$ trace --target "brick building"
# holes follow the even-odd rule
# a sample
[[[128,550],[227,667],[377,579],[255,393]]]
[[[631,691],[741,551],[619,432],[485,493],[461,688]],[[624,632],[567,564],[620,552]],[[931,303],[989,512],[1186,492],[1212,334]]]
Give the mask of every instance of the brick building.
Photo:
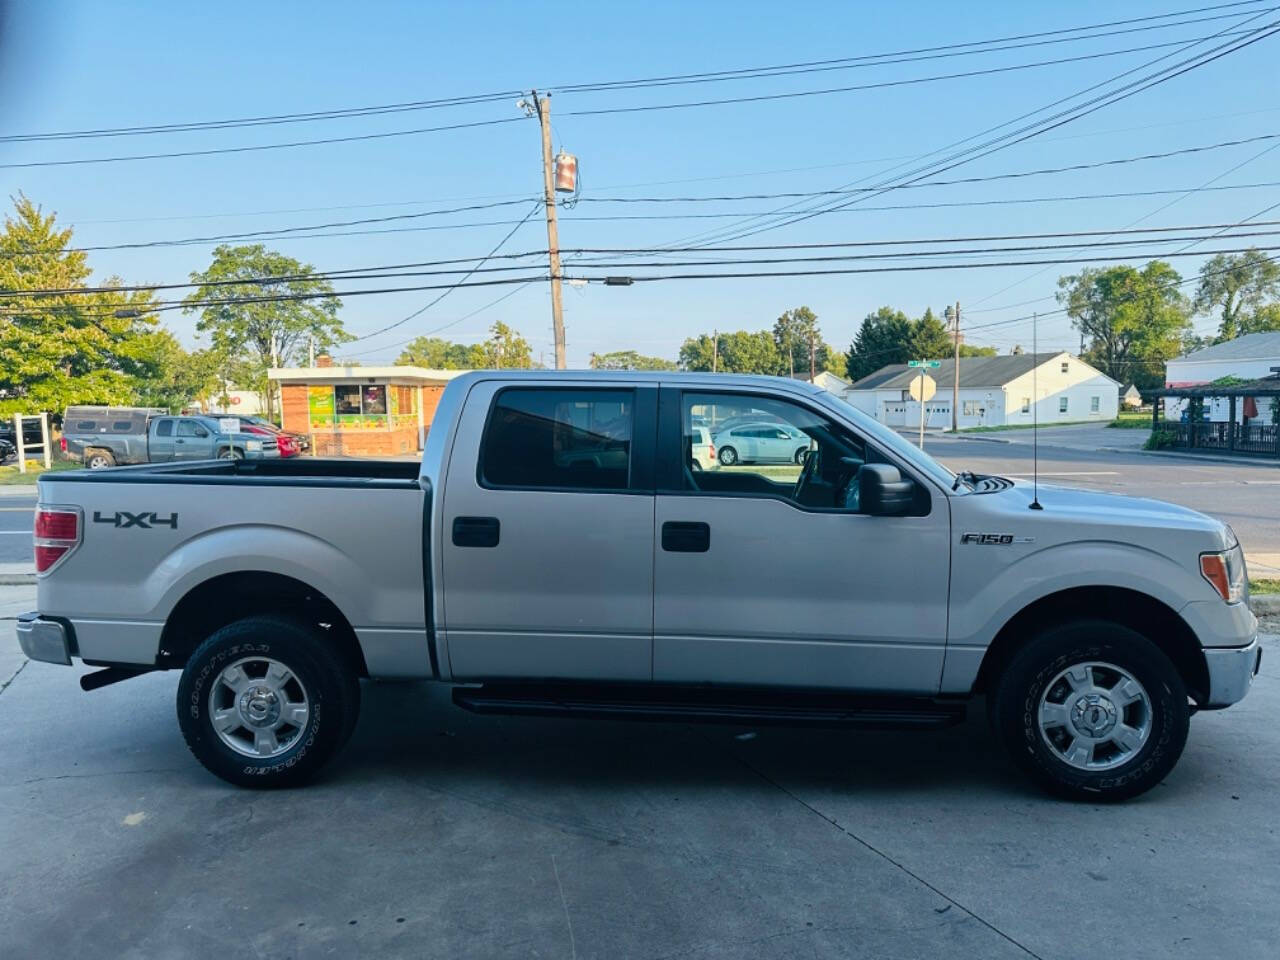
[[[411,366],[334,366],[327,356],[319,356],[315,367],[270,369],[269,379],[279,390],[283,429],[289,432],[311,436],[314,455],[384,457],[414,454],[421,450],[441,393],[448,381],[466,371],[455,370],[432,370]]]

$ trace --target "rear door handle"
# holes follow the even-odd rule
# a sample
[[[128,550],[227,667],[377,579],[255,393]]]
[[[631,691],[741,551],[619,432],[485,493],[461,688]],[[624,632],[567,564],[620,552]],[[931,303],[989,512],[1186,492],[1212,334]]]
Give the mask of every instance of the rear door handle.
[[[464,547],[492,548],[498,545],[500,537],[500,521],[495,517],[457,516],[452,523],[452,541],[455,546]]]
[[[702,522],[667,521],[662,524],[661,535],[662,550],[670,552],[688,552],[692,553],[707,552],[710,546],[710,531],[709,524]]]

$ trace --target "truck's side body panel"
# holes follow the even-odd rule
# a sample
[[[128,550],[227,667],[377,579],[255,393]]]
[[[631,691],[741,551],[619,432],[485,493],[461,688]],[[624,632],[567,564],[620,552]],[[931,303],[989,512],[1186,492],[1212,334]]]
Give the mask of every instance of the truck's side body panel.
[[[203,482],[181,474],[117,471],[111,482],[41,482],[42,504],[73,503],[83,509],[83,543],[38,588],[38,609],[72,622],[81,656],[96,661],[147,664],[155,661],[162,627],[175,606],[190,590],[222,574],[257,571],[291,577],[325,595],[357,630],[371,674],[391,676],[432,676],[423,618],[421,525],[424,496],[416,482],[389,487],[291,485],[247,479],[237,482]],[[226,605],[234,607],[237,597],[227,596]]]

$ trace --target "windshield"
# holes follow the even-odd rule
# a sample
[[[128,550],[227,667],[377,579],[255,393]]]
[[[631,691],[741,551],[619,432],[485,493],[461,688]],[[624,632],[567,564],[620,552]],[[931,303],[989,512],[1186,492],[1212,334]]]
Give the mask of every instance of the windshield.
[[[820,400],[853,423],[858,429],[881,446],[894,453],[926,473],[938,483],[951,490],[955,484],[956,474],[896,432],[872,419],[837,395],[823,391],[818,394]]]

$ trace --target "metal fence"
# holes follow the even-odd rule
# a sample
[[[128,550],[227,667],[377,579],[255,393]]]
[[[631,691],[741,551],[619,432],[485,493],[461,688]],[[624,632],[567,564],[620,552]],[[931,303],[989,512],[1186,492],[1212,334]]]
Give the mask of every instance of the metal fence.
[[[1165,422],[1158,425],[1157,430],[1165,439],[1165,445],[1177,448],[1217,451],[1252,456],[1280,458],[1280,428],[1274,425],[1244,425],[1224,422]]]

